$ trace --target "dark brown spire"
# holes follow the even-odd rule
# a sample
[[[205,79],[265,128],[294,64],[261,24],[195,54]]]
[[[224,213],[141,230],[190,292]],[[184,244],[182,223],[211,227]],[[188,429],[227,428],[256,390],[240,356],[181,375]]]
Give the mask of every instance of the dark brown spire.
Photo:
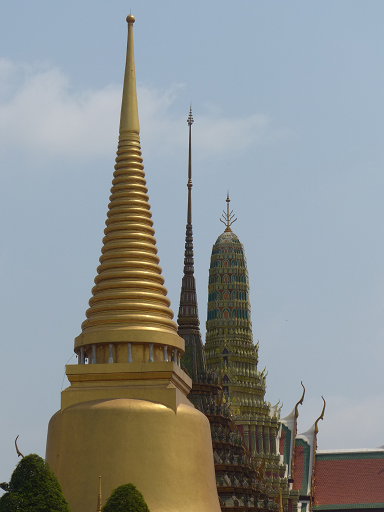
[[[187,184],[188,192],[188,200],[187,217],[184,260],[184,273],[182,283],[179,310],[178,316],[179,336],[182,328],[193,329],[199,330],[199,325],[196,289],[194,274],[193,240],[192,221],[192,204],[191,200],[192,180],[191,149],[191,127],[194,122],[191,107],[187,121],[189,128],[189,147],[188,170],[188,180]]]
[[[194,121],[192,115],[191,107],[187,121],[189,128],[189,147],[188,170],[188,203],[185,245],[184,264],[184,274],[182,280],[178,318],[178,333],[185,341],[185,354],[182,359],[182,364],[188,372],[193,381],[197,381],[199,375],[205,372],[205,362],[204,351],[199,326],[198,310],[196,288],[194,273],[193,241],[192,220],[192,201],[191,197],[192,183],[191,148],[191,128]]]

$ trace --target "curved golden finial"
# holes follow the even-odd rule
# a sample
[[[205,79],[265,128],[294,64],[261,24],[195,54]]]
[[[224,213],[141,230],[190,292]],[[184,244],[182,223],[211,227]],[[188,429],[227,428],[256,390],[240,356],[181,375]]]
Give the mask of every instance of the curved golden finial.
[[[315,422],[315,432],[317,435],[318,431],[318,422],[321,420],[323,420],[326,404],[326,402],[322,395],[321,398],[323,399],[324,405],[323,403],[323,408],[321,414]]]
[[[20,457],[24,458],[24,456],[19,450],[17,445],[17,441],[19,437],[19,436],[18,434],[15,440],[15,446],[18,457]]]
[[[143,162],[141,154],[134,60],[133,31],[134,17],[130,14],[127,18],[128,26],[128,39],[118,148],[109,204],[101,257],[85,320],[82,325],[82,332],[75,340],[75,350],[81,363],[87,356],[93,363],[120,362],[144,362],[149,360],[143,351],[137,353],[137,357],[132,359],[125,343],[151,343],[176,348],[180,356],[184,351],[184,340],[177,335],[177,326],[173,320],[173,315],[159,264],[153,226],[147,192]]]
[[[227,193],[227,200],[226,198],[227,206],[227,211],[226,213],[223,209],[222,219],[221,217],[220,220],[221,222],[226,225],[225,233],[226,232],[230,232],[232,231],[230,227],[237,219],[238,218],[233,219],[234,216],[233,211],[229,211],[229,205],[230,201],[229,196],[229,190]]]
[[[313,508],[313,501],[312,501],[314,493],[315,487],[315,462],[314,464],[317,448],[317,442],[318,426],[318,422],[324,418],[324,414],[326,405],[326,402],[322,395],[321,397],[323,401],[324,402],[322,411],[320,415],[315,422],[314,426],[314,430],[313,453],[313,458],[311,478],[310,485],[310,502],[309,511],[312,512]]]
[[[298,413],[298,406],[303,404],[303,402],[305,394],[305,388],[301,380],[301,384],[303,388],[303,391],[301,399],[299,400],[295,406],[295,418],[297,419],[299,414]]]
[[[297,433],[297,420],[299,415],[298,410],[298,406],[303,404],[305,393],[305,388],[302,381],[301,380],[301,384],[303,388],[303,391],[301,399],[296,403],[294,411],[295,411],[294,425],[293,430],[293,444],[291,458],[290,471],[290,475],[291,479],[294,479],[295,473],[295,466],[296,448],[295,441]]]

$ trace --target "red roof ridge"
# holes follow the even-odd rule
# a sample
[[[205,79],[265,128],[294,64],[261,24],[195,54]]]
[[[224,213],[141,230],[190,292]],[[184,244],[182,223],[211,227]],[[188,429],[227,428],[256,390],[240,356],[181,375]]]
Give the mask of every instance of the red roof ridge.
[[[366,453],[383,452],[384,454],[384,447],[379,447],[377,448],[372,448],[350,449],[344,449],[322,450],[318,450],[317,449],[316,454],[336,454],[341,453],[339,454],[350,453]]]

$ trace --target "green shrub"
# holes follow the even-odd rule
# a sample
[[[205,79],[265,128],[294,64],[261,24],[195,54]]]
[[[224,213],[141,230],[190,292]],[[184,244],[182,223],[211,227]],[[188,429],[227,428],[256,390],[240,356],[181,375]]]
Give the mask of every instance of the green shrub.
[[[6,492],[0,499],[0,512],[13,512],[18,510],[19,503],[14,493]]]
[[[140,492],[133,484],[126,484],[116,488],[112,493],[110,497],[102,509],[102,512],[150,512],[142,494]]]
[[[3,495],[0,499],[0,512],[70,512],[69,507],[62,493],[60,485],[57,479],[45,461],[36,454],[32,454],[25,457],[20,461],[13,473],[9,485],[9,492]]]

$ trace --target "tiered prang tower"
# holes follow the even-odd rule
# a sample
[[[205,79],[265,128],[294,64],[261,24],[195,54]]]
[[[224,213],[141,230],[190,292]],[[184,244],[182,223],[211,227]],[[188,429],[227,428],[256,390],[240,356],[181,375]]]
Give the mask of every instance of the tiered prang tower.
[[[184,352],[184,340],[178,335],[159,264],[141,154],[134,59],[133,30],[134,17],[129,14],[127,54],[123,92],[118,147],[100,263],[81,334],[74,341],[79,365],[67,365],[66,373],[71,385],[61,393],[61,408],[51,419],[48,431],[46,458],[59,480],[72,512],[87,512],[97,509],[99,475],[103,477],[103,496],[106,500],[116,486],[131,482],[142,492],[151,512],[216,512],[220,510],[216,487],[210,430],[207,418],[193,407],[186,396],[192,387],[191,379],[180,369],[180,358]]]
[[[231,410],[242,433],[253,454],[272,454],[275,450],[278,425],[270,416],[270,407],[264,402],[265,389],[265,369],[262,373],[257,371],[258,355],[258,345],[253,344],[251,316],[251,307],[249,299],[249,280],[246,259],[243,245],[230,227],[236,220],[229,207],[230,199],[227,194],[227,209],[220,220],[225,223],[226,228],[213,245],[209,272],[208,301],[206,340],[205,349],[208,367],[214,370],[223,369],[223,389],[231,405]],[[257,419],[262,422],[257,430]]]
[[[285,464],[281,464],[278,444],[280,428],[278,406],[273,407],[265,402],[266,380],[265,370],[259,372],[257,368],[258,358],[258,346],[253,343],[251,316],[251,307],[249,299],[249,280],[246,259],[243,245],[230,226],[237,220],[229,206],[229,193],[226,200],[227,208],[221,220],[226,226],[224,231],[213,244],[209,273],[207,323],[205,353],[208,368],[216,372],[223,371],[223,389],[234,421],[243,437],[246,447],[258,463],[265,460],[265,480],[268,484],[272,495],[281,492],[285,503],[290,499],[297,503],[298,494],[289,490]]]

